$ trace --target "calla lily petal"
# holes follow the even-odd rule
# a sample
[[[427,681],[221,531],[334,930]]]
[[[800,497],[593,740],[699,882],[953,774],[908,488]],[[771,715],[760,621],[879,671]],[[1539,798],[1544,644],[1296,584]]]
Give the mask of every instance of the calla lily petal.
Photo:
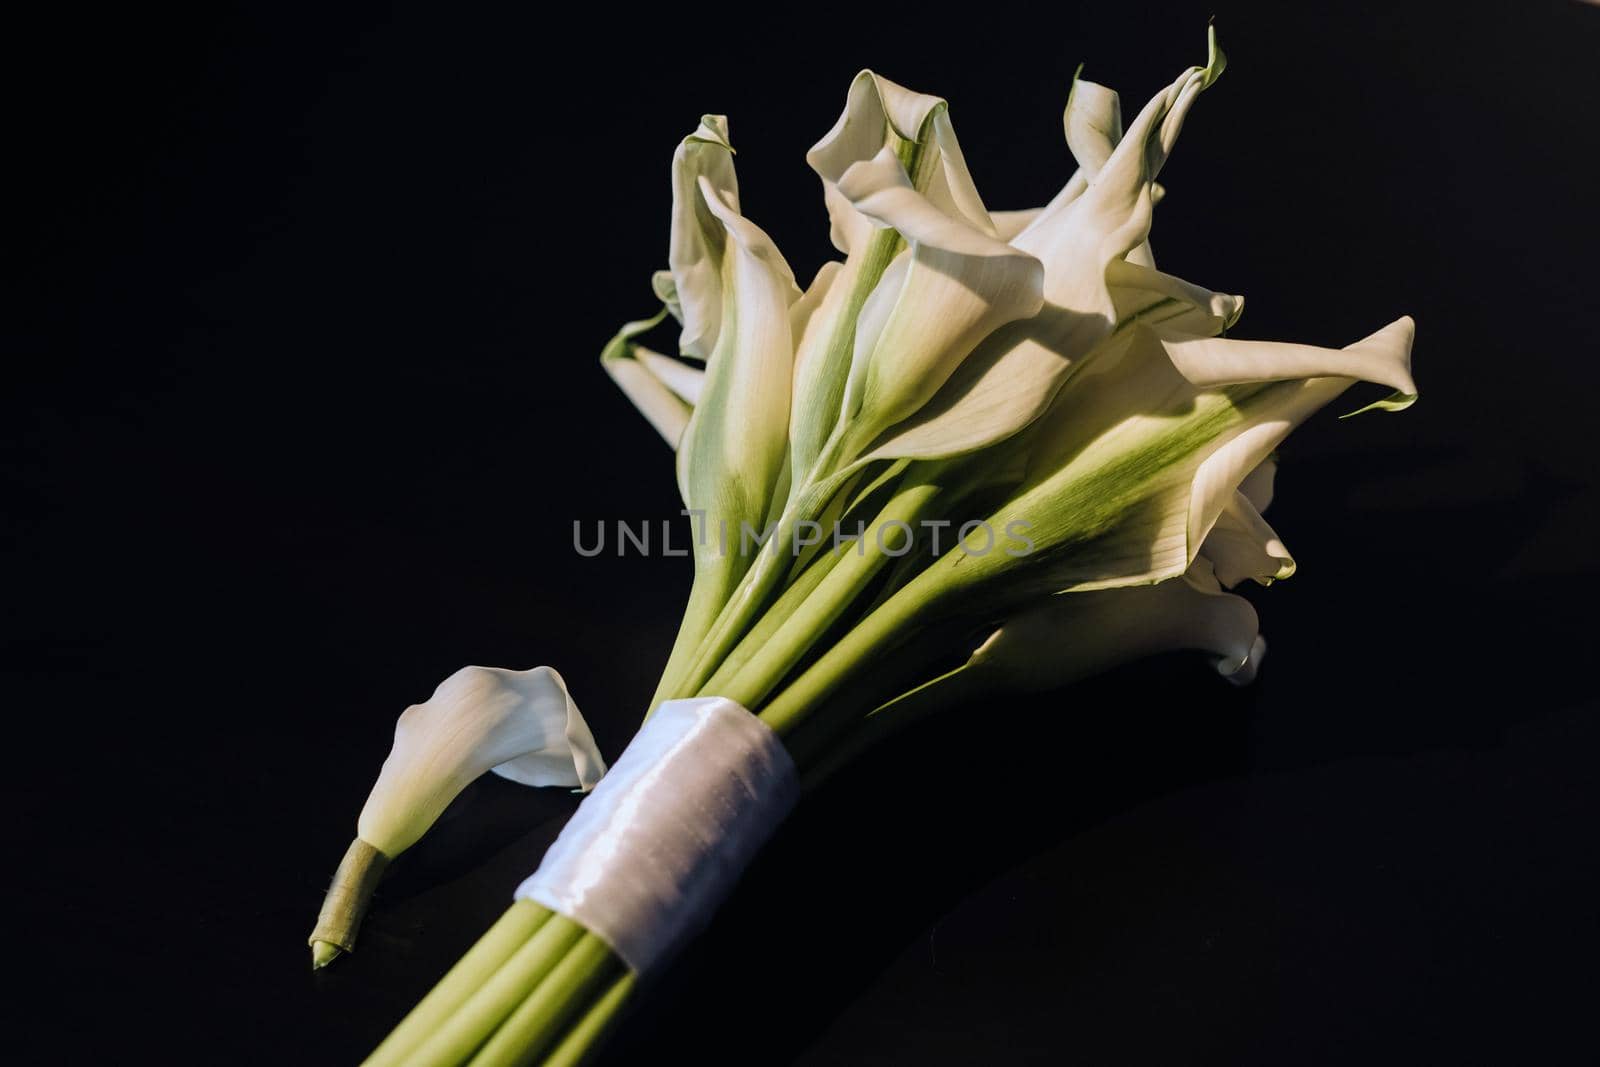
[[[661,322],[662,314],[654,318],[626,324],[602,354],[602,365],[638,409],[672,447],[677,447],[704,388],[705,369],[631,342],[631,338]],[[832,262],[824,265],[804,295],[791,306],[791,328],[796,337],[803,331],[807,320],[825,293],[840,264]],[[658,283],[665,276],[665,286],[658,285],[658,291],[673,296],[669,272],[661,272],[657,277]],[[674,310],[669,303],[663,314]]]
[[[770,494],[779,477],[787,456],[787,430],[793,362],[789,309],[801,295],[786,262],[765,233],[738,213],[735,204],[708,177],[702,177],[695,191],[696,214],[712,218],[722,233],[715,244],[721,285],[731,314],[708,357],[700,402],[695,407],[679,449],[678,478],[685,506],[705,511],[737,531],[740,521],[757,526],[765,515]],[[718,550],[715,544],[701,545],[697,538],[697,549]]]
[[[1273,499],[1278,465],[1276,458],[1270,456],[1260,464],[1241,482],[1239,490],[1259,513],[1265,513]]]
[[[725,198],[738,211],[738,189],[724,115],[705,115],[696,131],[682,141],[675,153],[672,166],[673,209],[668,261],[672,282],[671,299],[663,299],[684,325],[679,348],[687,355],[705,360],[716,344],[723,311],[723,229],[705,209],[700,188],[702,180],[711,186],[719,203]],[[662,283],[657,283],[657,293],[664,296]]]
[[[684,320],[684,314],[677,292],[676,283],[670,270],[655,271],[651,278],[652,290],[663,305],[665,309],[681,326]]]
[[[1084,314],[1110,311],[1109,298],[1104,292],[1104,266],[1142,244],[1148,234],[1154,181],[1171,150],[1188,109],[1199,94],[1219,77],[1225,61],[1212,35],[1207,66],[1191,68],[1148,103],[1109,153],[1100,158],[1115,128],[1105,115],[1074,125],[1069,109],[1068,127],[1077,131],[1080,170],[1090,178],[1082,195],[1066,199],[1060,197],[1014,240],[1014,245],[1039,257],[1046,267],[1046,300]],[[1075,86],[1074,99],[1089,91],[1090,82]],[[1097,94],[1086,99],[1096,102],[1105,99]]]
[[[1085,185],[1104,167],[1122,138],[1123,132],[1119,97],[1116,92],[1096,83],[1075,77],[1064,114],[1063,123],[1067,144],[1079,166]]]
[[[1221,591],[1207,561],[1202,559],[1182,576],[1150,586],[1059,595],[1004,622],[969,659],[969,669],[980,671],[998,687],[1019,692],[1034,692],[1060,687],[1137,659],[1167,651],[1196,650],[1210,653],[1219,672],[1237,683],[1251,679],[1259,656],[1259,619],[1253,606],[1244,598]]]
[[[1075,76],[1063,117],[1063,124],[1068,145],[1079,165],[1057,195],[1045,207],[990,213],[998,237],[1009,242],[1033,225],[1041,216],[1058,211],[1083,193],[1092,177],[1109,158],[1122,136],[1120,101],[1117,92]]]
[[[634,344],[632,338],[654,327],[664,316],[664,312],[651,319],[626,323],[601,353],[601,365],[627,397],[670,446],[676,448],[689,422],[698,390],[696,380],[703,372]]]
[[[993,211],[990,216],[999,239],[1008,242],[1033,222],[1046,208],[1040,208]]]
[[[1037,387],[1036,397],[1055,396],[1048,382],[1068,376],[1077,363],[1056,352],[1051,363],[1041,357],[1046,345],[1072,332],[1072,325],[1058,325],[1058,319],[1071,317],[1060,309],[1047,306],[1031,321],[1015,323],[994,333],[955,371],[947,385],[914,417],[888,434],[872,452],[872,458],[944,458],[980,448],[995,439],[995,426],[1007,427],[1017,419],[1016,399],[1031,379]],[[1130,329],[1148,322],[1183,326],[1197,333],[1222,330],[1239,318],[1244,298],[1209,291],[1153,269],[1118,260],[1107,266],[1107,276],[1119,325],[1117,332],[1094,349],[1109,354]],[[1168,360],[1162,359],[1160,372],[1175,383]]]
[[[795,340],[797,352],[795,372],[797,377],[800,373],[800,354],[806,350],[803,340],[816,314],[844,269],[844,264],[837,261],[828,261],[818,270],[811,283],[790,308],[791,336]]]
[[[1297,424],[1352,385],[1355,378],[1326,376],[1201,390],[1179,372],[1158,332],[1142,326],[1132,330],[1126,349],[1073,381],[1030,446],[1036,463],[1018,494],[987,521],[995,530],[1026,523],[1035,554],[1033,565],[1018,565],[1006,580],[1020,597],[1038,589],[1089,590],[1161,582],[1186,571],[1225,510],[1249,505],[1237,490]],[[1395,368],[1409,365],[1410,330],[1390,327],[1350,348],[1371,345],[1388,350],[1387,361],[1373,360],[1371,350],[1352,361],[1326,349],[1318,368],[1361,369],[1392,378]],[[993,557],[971,560],[952,580],[972,584],[1009,568]],[[1229,575],[1282,577],[1289,563],[1281,547],[1267,553],[1276,562],[1270,571],[1230,563]]]
[[[1274,530],[1269,526],[1243,491],[1236,491],[1233,497],[1223,508],[1201,545],[1200,554],[1212,563],[1216,576],[1223,586],[1230,588],[1248,579],[1264,585],[1292,576],[1296,568],[1294,560]]]
[[[546,666],[524,671],[468,666],[442,681],[428,701],[405,710],[396,724],[394,742],[358,819],[358,832],[333,879],[309,940],[316,969],[354,948],[362,919],[388,862],[419,840],[466,786],[489,770],[526,785],[592,789],[607,769],[589,730],[558,673]]]
[[[842,217],[846,228],[860,227],[846,242],[850,250],[844,263],[829,271],[824,285],[821,273],[811,289],[817,291],[814,305],[806,298],[795,306],[805,305],[803,324],[793,334],[795,345],[790,422],[790,466],[804,473],[812,470],[839,418],[859,306],[856,299],[859,288],[869,280],[868,272],[879,268],[876,260],[885,258],[893,249],[875,249],[872,238],[878,229],[851,206],[833,184],[825,182],[825,191],[835,223],[836,245]]]
[[[634,358],[675,396],[690,406],[697,404],[704,386],[705,370],[642,346],[634,346]]]
[[[913,188],[908,175],[888,147],[871,160],[855,164],[842,178],[839,187],[862,214],[899,232],[910,247],[884,275],[861,313],[843,410],[863,442],[917,411],[934,394],[977,343],[1002,325],[1037,314],[1042,302],[1043,269],[1037,260],[941,211]]]
[[[397,721],[394,744],[358,820],[359,837],[391,859],[415,843],[468,784],[489,770],[526,785],[591,789],[605,772],[605,764],[584,719],[572,701],[561,676],[549,666],[520,671],[472,666],[459,670],[439,684],[429,701],[408,708]]]
[[[1038,258],[1044,264],[1043,308],[1034,318],[991,334],[960,366],[939,394],[875,448],[873,458],[936,458],[961,454],[1009,436],[1042,415],[1065,380],[1114,332],[1119,312],[1106,278],[1111,264],[1143,246],[1148,235],[1155,176],[1172,148],[1183,118],[1196,96],[1219,76],[1225,62],[1212,35],[1207,66],[1191,68],[1149,102],[1091,178],[1086,171],[1100,158],[1098,147],[1078,162],[1087,183],[1079,194],[1071,183],[1011,241],[1013,246]],[[1103,114],[1074,127],[1086,145],[1095,131],[1108,140],[1115,127]],[[1079,88],[1072,97],[1083,106],[1104,109],[1111,95]]]
[[[924,242],[936,242],[935,229],[959,241],[965,233],[993,239],[994,227],[972,181],[943,100],[912,91],[865,70],[854,79],[838,122],[807,154],[807,160],[823,182],[833,241],[848,256],[798,341],[791,421],[791,468],[796,489],[827,473],[818,469],[819,460],[842,415],[847,380],[862,378],[849,370],[866,362],[855,357],[872,322],[858,321],[870,293],[877,293],[875,323],[884,326],[894,305],[882,279],[903,234],[909,243],[917,239],[907,229],[917,230]],[[961,310],[944,320],[960,334]],[[990,248],[988,253],[1009,259],[1017,253]],[[914,160],[915,181],[901,163]],[[912,274],[903,270],[894,276],[903,284]],[[863,203],[879,192],[884,194],[871,204]]]
[[[1414,335],[1414,321],[1407,315],[1361,341],[1339,350],[1310,345],[1220,338],[1186,338],[1171,336],[1163,328],[1163,344],[1175,367],[1194,385],[1205,388],[1247,383],[1319,377],[1336,377],[1365,380],[1387,385],[1401,394],[1414,397],[1418,391],[1410,371],[1409,358]]]
[[[894,150],[899,144],[928,142],[933,153],[926,164],[932,175],[925,193],[938,211],[963,220],[979,231],[993,235],[993,225],[972,180],[949,119],[944,99],[912,91],[865,69],[852,81],[844,110],[833,127],[807,154],[806,160],[828,186],[837,186],[850,167],[876,156],[886,147]],[[835,243],[843,252],[853,251],[853,246]]]
[[[1212,337],[1235,324],[1243,311],[1244,297],[1212,292],[1169,274],[1126,260],[1113,260],[1106,268],[1106,279],[1119,327],[1138,320],[1146,325],[1190,335]]]

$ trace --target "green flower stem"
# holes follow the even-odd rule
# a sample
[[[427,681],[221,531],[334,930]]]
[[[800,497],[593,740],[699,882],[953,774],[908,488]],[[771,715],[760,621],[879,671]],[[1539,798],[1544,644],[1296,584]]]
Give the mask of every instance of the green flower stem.
[[[543,1067],[579,1067],[601,1044],[630,998],[637,981],[636,976],[630,970],[614,980],[566,1035],[545,1061]]]
[[[676,697],[681,678],[696,664],[710,633],[720,620],[731,596],[735,595],[749,578],[749,572],[735,573],[732,566],[739,561],[735,556],[716,558],[697,554],[694,578],[684,615],[656,691],[649,704],[651,711],[663,701]]]
[[[838,415],[842,408],[854,347],[858,319],[867,299],[904,245],[901,235],[893,229],[874,230],[861,251],[861,260],[848,294],[832,324],[832,330],[817,356],[819,369],[811,379],[814,386],[825,391],[818,405],[821,410],[835,412],[835,424],[815,457],[791,452],[791,458],[805,467],[797,472],[813,482],[832,472],[841,454],[840,428],[843,421]],[[790,501],[797,499],[803,486],[790,493]]]
[[[725,687],[707,695],[723,695],[753,709],[761,703],[827,631],[837,622],[875,574],[909,547],[903,535],[890,545],[884,531],[901,534],[889,524],[915,522],[942,492],[940,485],[921,482],[902,488],[871,524],[876,533],[867,535],[856,548],[846,552],[812,593]]]
[[[478,986],[403,1062],[409,1067],[452,1067],[466,1061],[517,1008],[532,990],[562,962],[568,950],[588,934],[577,922],[558,914],[547,919],[526,943]]]
[[[700,690],[759,619],[759,615],[779,590],[790,561],[787,551],[799,523],[812,518],[826,507],[835,492],[840,491],[853,474],[847,473],[829,478],[823,484],[811,486],[789,503],[774,526],[772,535],[763,545],[731,595],[727,597],[715,622],[706,633],[688,667],[680,671],[665,671],[651,709],[662,699],[693,696]]]
[[[886,659],[909,644],[939,614],[943,600],[938,575],[930,569],[911,582],[864,619],[761,710],[759,716],[780,735],[802,772],[819,764],[838,736],[874,705],[840,692],[862,669]]]
[[[511,906],[413,1009],[365,1061],[366,1067],[389,1067],[402,1062],[461,1006],[549,920],[554,913],[532,901],[518,901]]]
[[[865,717],[860,724],[832,746],[823,759],[804,776],[804,787],[808,791],[817,787],[872,747],[915,722],[938,711],[994,695],[994,681],[980,669],[968,664],[963,664],[920,685],[881,705]]]
[[[813,561],[795,580],[734,649],[701,689],[714,693],[731,681],[733,677],[772,637],[787,619],[795,613],[836,565],[843,554],[850,551],[849,546],[842,546]]]
[[[592,995],[626,972],[624,966],[604,941],[594,934],[586,932],[568,948],[552,969],[531,987],[520,1003],[470,1060],[471,1067],[503,1067],[534,1062],[561,1037],[564,1025],[575,1016],[582,1018],[592,1006]]]
[[[546,918],[523,946],[496,958],[479,944],[449,975],[375,1055],[395,1053],[387,1062],[451,1067],[468,1060],[478,1067],[532,1062],[550,1049],[553,1063],[578,1062],[594,1048],[632,990],[632,977],[602,940],[561,915]],[[850,604],[891,556],[896,544],[879,545],[875,537],[865,542],[859,554],[848,544],[808,568],[791,598],[781,601],[757,626],[766,639],[751,642],[753,651],[733,681],[732,698],[753,705],[758,698],[748,694],[774,687]],[[942,491],[939,485],[922,480],[898,490],[873,523],[913,522]],[[859,626],[845,641],[861,640]],[[904,604],[907,598],[891,598],[891,604]],[[873,618],[888,616],[882,609]]]
[[[715,694],[732,681],[733,677],[801,606],[845,554],[853,549],[853,544],[830,544],[824,554],[807,562],[803,559],[791,567],[790,577],[778,599],[761,617],[700,688],[700,692]],[[898,461],[864,486],[843,491],[840,495],[855,494],[852,502],[844,507],[837,498],[824,514],[839,515],[852,512],[856,507],[875,507],[874,501],[886,494],[907,468],[907,461]],[[831,537],[818,544],[831,542]]]
[[[735,569],[744,559],[737,553],[743,544],[732,545],[732,554],[699,553],[696,558],[696,575],[686,615],[650,706],[651,713],[664,700],[694,695],[744,637],[788,572],[785,551],[792,543],[799,523],[813,519],[854,479],[855,471],[843,471],[819,480],[810,479],[798,486],[773,524],[772,533],[742,572]],[[818,462],[819,469],[831,466],[842,444],[835,433]]]

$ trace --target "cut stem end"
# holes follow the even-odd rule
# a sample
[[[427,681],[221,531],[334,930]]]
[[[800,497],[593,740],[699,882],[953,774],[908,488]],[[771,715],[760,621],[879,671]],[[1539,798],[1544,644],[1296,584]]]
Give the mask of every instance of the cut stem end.
[[[343,954],[343,950],[338,946],[330,942],[319,940],[311,940],[313,970],[321,969]]]
[[[307,941],[312,949],[314,970],[324,967],[343,953],[353,951],[360,925],[377,885],[389,861],[378,849],[358,837],[353,841],[336,871],[326,895],[315,927]]]

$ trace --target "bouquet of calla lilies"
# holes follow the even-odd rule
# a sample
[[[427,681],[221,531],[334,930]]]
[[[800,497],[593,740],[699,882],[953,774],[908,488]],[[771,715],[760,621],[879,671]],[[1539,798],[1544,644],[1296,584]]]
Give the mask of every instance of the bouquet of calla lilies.
[[[727,121],[707,115],[673,154],[669,268],[653,280],[662,313],[625,326],[603,350],[602,365],[676,452],[677,482],[694,531],[694,581],[677,638],[640,732],[609,771],[558,673],[466,667],[405,713],[311,940],[317,966],[354,947],[357,924],[386,862],[415,842],[468,782],[488,770],[524,783],[578,788],[589,794],[505,914],[373,1054],[369,1064],[575,1064],[591,1053],[634,991],[700,929],[795,802],[839,764],[920,714],[994,695],[1048,689],[1161,650],[1197,650],[1236,684],[1251,680],[1265,652],[1254,607],[1227,588],[1289,577],[1295,563],[1262,515],[1272,496],[1275,448],[1296,425],[1360,380],[1392,390],[1370,407],[1396,411],[1414,401],[1409,318],[1340,349],[1230,337],[1243,302],[1157,270],[1149,239],[1159,177],[1190,107],[1224,70],[1213,33],[1205,65],[1186,69],[1124,125],[1116,93],[1078,78],[1066,102],[1065,137],[1078,166],[1051,203],[1030,211],[989,212],[975,188],[944,102],[864,71],[850,85],[841,118],[805,157],[820,179],[838,258],[802,287],[769,236],[742,212]],[[674,357],[640,343],[669,317],[681,327]]]

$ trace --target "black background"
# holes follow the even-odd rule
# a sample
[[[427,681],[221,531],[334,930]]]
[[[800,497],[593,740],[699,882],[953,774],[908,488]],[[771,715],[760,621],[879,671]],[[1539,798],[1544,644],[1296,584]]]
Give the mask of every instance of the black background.
[[[303,940],[401,710],[461,664],[559,665],[612,757],[635,724],[666,652],[689,574],[685,560],[576,557],[571,522],[675,516],[670,453],[607,380],[594,358],[618,323],[653,311],[648,273],[664,264],[671,149],[704,110],[729,113],[747,213],[771,232],[804,279],[829,253],[817,181],[801,160],[863,64],[948,99],[978,186],[996,209],[1042,204],[1072,169],[1058,126],[1073,68],[1121,91],[1127,114],[1203,53],[1205,19],[1215,13],[1231,66],[1194,110],[1168,171],[1153,242],[1165,270],[1250,298],[1239,334],[1340,345],[1411,312],[1423,400],[1405,415],[1315,419],[1287,445],[1273,519],[1301,563],[1297,577],[1254,596],[1273,646],[1259,685],[1234,692],[1193,659],[1169,658],[1023,704],[973,706],[906,735],[808,802],[706,936],[638,1008],[611,1062],[1016,1063],[1593,1062],[1596,1055],[1593,631],[1597,334],[1594,309],[1600,7],[1555,2],[1475,6],[997,5],[880,14],[838,5],[659,10],[343,7],[293,16],[277,5],[111,14],[83,7],[7,29],[10,259],[4,410],[6,769],[12,786],[9,1060],[354,1063],[494,916],[574,806],[572,797],[481,781],[391,873],[355,956],[313,975]]]

